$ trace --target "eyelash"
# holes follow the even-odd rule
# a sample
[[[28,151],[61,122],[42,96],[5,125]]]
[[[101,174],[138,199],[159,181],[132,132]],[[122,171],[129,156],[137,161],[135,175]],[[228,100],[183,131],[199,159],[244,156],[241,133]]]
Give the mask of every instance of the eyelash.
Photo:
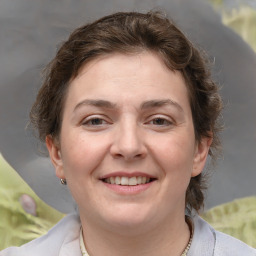
[[[90,126],[94,127],[92,126],[101,126],[105,124],[106,124],[110,123],[108,122],[102,118],[98,117],[89,117],[87,120],[87,117],[84,121],[83,119],[82,125]],[[93,124],[93,122],[97,121],[95,120],[100,121],[100,125],[99,123],[95,124]]]
[[[89,116],[83,120],[81,124],[84,126],[86,126],[92,128],[99,128],[112,123],[104,118],[95,116]],[[168,119],[169,118],[158,116],[154,117],[151,117],[149,121],[145,122],[146,125],[151,125],[158,128],[162,128],[171,126],[175,123],[173,121]]]
[[[166,118],[162,117],[156,117],[152,119],[147,123],[157,126],[161,126],[162,127],[169,126],[173,124],[174,123]],[[153,122],[156,122],[157,120],[158,122],[161,121],[160,125],[159,123],[157,124]]]

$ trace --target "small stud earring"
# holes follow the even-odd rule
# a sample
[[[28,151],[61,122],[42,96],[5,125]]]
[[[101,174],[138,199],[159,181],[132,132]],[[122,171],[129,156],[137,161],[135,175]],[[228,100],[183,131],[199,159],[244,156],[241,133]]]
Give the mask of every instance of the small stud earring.
[[[66,179],[62,179],[61,177],[60,182],[62,185],[67,185],[67,183]]]

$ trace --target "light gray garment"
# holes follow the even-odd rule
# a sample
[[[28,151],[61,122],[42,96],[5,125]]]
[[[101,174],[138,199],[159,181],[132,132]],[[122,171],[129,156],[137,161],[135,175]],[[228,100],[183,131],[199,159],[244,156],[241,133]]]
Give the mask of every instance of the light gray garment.
[[[0,256],[74,256],[82,256],[79,244],[79,233],[81,224],[77,215],[72,214],[65,217],[45,235],[26,244],[20,247],[11,247],[0,252]],[[194,237],[189,251],[188,256],[256,256],[256,250],[248,246],[244,243],[230,236],[214,230],[210,225],[198,216],[193,217],[194,225]]]
[[[192,243],[189,251],[187,256],[246,256],[256,256],[256,249],[251,248],[246,244],[239,240],[223,233],[215,230],[205,221],[197,215],[193,217],[194,225],[194,234]]]
[[[80,250],[79,237],[79,233],[81,225],[80,221],[78,216],[74,214],[70,214],[65,217],[51,229],[49,230],[47,234],[19,247],[11,247],[4,250],[0,252],[0,256],[83,256]]]

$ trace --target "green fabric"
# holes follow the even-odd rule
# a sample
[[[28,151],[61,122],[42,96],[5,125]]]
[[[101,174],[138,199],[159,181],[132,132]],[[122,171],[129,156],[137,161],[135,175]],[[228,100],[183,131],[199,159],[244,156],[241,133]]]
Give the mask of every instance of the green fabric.
[[[243,241],[252,247],[256,248],[256,197],[254,196],[235,200],[231,202],[217,206],[204,213],[202,216],[205,220],[211,224],[215,229],[228,234],[237,238]]]
[[[256,10],[253,9],[247,6],[243,6],[238,9],[239,10],[234,10],[230,13],[225,13],[223,16],[223,23],[231,28],[236,32],[241,35],[241,36],[254,50],[256,53],[256,31],[255,27],[256,21]]]
[[[10,167],[0,154],[0,250],[10,246],[18,246],[23,244],[44,234],[57,222],[61,219],[64,215],[46,204],[40,199],[24,181],[11,166]],[[20,195],[27,194],[33,198],[37,205],[36,212],[36,217],[24,211],[19,201]]]
[[[233,8],[232,10],[227,10],[224,5],[223,0],[209,0],[221,14],[223,24],[224,24],[232,29],[244,39],[252,48],[256,53],[256,31],[255,27],[256,21],[256,9],[249,6],[245,4],[237,6],[237,8]]]

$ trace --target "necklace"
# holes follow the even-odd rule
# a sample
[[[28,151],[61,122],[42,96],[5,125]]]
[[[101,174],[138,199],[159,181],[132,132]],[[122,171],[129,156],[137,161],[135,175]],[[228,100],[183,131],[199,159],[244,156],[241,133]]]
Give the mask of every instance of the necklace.
[[[192,219],[188,216],[186,214],[185,219],[185,220],[188,226],[189,226],[190,234],[190,238],[188,243],[185,249],[181,255],[182,256],[187,256],[187,254],[190,248],[193,238],[194,229],[194,225]]]
[[[187,256],[187,254],[190,248],[192,241],[193,236],[191,235],[187,246],[181,255],[182,256]]]
[[[80,242],[80,248],[83,256],[89,256],[89,255],[85,247],[83,239],[82,227],[81,225],[80,232],[80,240],[79,238]]]
[[[190,248],[192,242],[193,236],[193,223],[190,218],[186,216],[186,221],[188,225],[190,230],[190,235],[191,233],[189,241],[185,249],[181,255],[182,256],[187,256],[187,254]],[[80,239],[79,237],[80,243],[80,248],[83,256],[90,256],[87,251],[84,244],[82,228],[81,226],[80,231]]]

